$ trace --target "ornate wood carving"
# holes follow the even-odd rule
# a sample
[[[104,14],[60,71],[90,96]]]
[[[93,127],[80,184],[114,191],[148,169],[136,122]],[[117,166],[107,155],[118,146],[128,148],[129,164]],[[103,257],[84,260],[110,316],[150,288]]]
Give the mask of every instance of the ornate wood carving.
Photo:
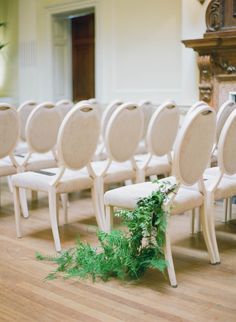
[[[207,8],[206,15],[207,30],[203,38],[197,39],[192,39],[183,41],[186,47],[192,48],[199,53],[198,63],[200,74],[199,92],[200,99],[205,101],[216,108],[218,108],[229,96],[229,91],[235,91],[236,87],[236,0],[211,0]]]
[[[221,0],[212,0],[209,4],[207,8],[206,15],[206,22],[207,30],[208,32],[217,31],[219,30],[222,24],[222,13]]]
[[[236,66],[232,64],[228,61],[223,59],[224,58],[215,58],[215,64],[219,66],[222,70],[223,71],[227,73],[228,74],[235,74],[236,72]]]
[[[200,73],[200,82],[199,87],[200,99],[207,102],[208,103],[212,102],[211,101],[213,89],[212,80],[212,64],[211,57],[208,55],[204,55],[206,56],[199,56],[198,59],[198,65]]]

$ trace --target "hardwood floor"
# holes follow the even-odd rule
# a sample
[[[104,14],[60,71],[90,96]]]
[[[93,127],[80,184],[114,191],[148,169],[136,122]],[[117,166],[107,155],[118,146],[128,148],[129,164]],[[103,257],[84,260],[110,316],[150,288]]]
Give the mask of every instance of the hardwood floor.
[[[190,218],[187,214],[171,218],[171,233],[174,262],[179,286],[175,289],[171,288],[166,278],[157,271],[148,271],[141,281],[134,283],[124,283],[114,280],[107,282],[97,282],[59,279],[52,281],[45,282],[44,278],[53,268],[53,264],[45,261],[41,262],[35,259],[35,252],[39,251],[45,254],[54,254],[54,247],[51,234],[46,197],[39,194],[39,201],[32,204],[30,218],[26,220],[22,218],[23,238],[18,240],[15,236],[15,229],[12,196],[8,191],[5,183],[2,189],[0,215],[0,321],[44,322],[97,321],[159,321],[236,321],[236,223],[224,224],[220,221],[223,217],[220,203],[216,205],[217,234],[222,264],[214,266],[210,265],[201,233],[191,236],[190,231]],[[60,228],[61,240],[64,248],[73,246],[78,235],[81,239],[96,245],[96,235],[91,226],[87,229],[85,224],[94,224],[93,211],[91,200],[88,193],[82,193],[80,197],[73,195],[70,203],[69,214],[69,224]],[[233,213],[236,217],[236,208]]]

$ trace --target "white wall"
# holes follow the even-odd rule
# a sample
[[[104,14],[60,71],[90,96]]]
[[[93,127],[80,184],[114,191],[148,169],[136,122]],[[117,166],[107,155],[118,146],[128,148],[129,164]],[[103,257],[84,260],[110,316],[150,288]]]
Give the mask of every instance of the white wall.
[[[20,86],[19,101],[32,97],[38,100],[55,99],[53,89],[53,64],[54,60],[52,48],[52,27],[51,20],[52,14],[88,7],[95,6],[96,24],[96,97],[103,102],[107,102],[115,98],[120,98],[124,100],[132,100],[149,99],[157,103],[169,98],[175,99],[181,105],[191,104],[198,97],[196,60],[195,55],[191,49],[185,49],[181,43],[181,39],[196,37],[201,37],[205,29],[204,22],[204,15],[206,4],[202,7],[197,0],[73,0],[20,0],[20,48],[28,49],[34,57],[28,65],[20,63]]]
[[[182,0],[182,17],[181,21],[182,25],[182,39],[184,40],[189,39],[202,38],[202,37],[206,30],[205,21],[205,14],[207,6],[210,0],[205,1],[204,5],[200,5],[200,3],[196,0]],[[199,95],[198,90],[199,73],[197,65],[197,53],[194,52],[193,49],[187,48],[182,44],[182,81],[181,104],[184,105],[192,105],[193,101],[197,100]]]

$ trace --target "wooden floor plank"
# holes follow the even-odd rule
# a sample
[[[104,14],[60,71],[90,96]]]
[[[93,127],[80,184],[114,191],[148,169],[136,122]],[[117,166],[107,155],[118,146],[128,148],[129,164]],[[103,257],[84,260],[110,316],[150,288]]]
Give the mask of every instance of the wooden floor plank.
[[[22,218],[23,238],[16,239],[12,197],[5,182],[1,195],[0,222],[0,322],[20,321],[25,322],[72,322],[79,321],[90,322],[103,321],[107,322],[118,321],[142,322],[155,321],[191,321],[195,322],[216,321],[236,321],[236,227],[235,222],[224,224],[222,221],[223,215],[221,202],[216,204],[216,217],[217,237],[222,261],[220,265],[210,265],[203,238],[201,234],[190,235],[190,218],[187,214],[171,217],[170,228],[174,261],[179,286],[175,289],[171,288],[167,279],[159,272],[152,270],[148,271],[141,281],[129,283],[113,280],[106,282],[98,281],[94,283],[89,280],[65,280],[61,279],[45,282],[44,278],[54,269],[54,263],[37,261],[34,256],[36,251],[51,255],[55,254],[49,219],[47,198],[40,193],[38,202],[30,203],[30,217],[26,220]],[[97,240],[95,230],[90,227],[96,224],[93,214],[92,202],[88,191],[81,194],[73,194],[70,201],[69,216],[69,224],[64,226],[61,219],[60,232],[63,249],[73,246],[77,237],[96,246]],[[234,217],[236,217],[236,208],[233,207]]]

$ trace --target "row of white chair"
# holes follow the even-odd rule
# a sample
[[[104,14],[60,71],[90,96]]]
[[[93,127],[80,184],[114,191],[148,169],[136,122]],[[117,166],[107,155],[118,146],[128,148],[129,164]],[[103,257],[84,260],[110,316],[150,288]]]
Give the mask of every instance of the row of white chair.
[[[19,207],[18,188],[25,189],[44,191],[49,194],[50,212],[53,233],[55,242],[56,250],[60,252],[61,248],[57,226],[55,222],[55,195],[61,194],[88,188],[92,188],[93,194],[94,206],[98,224],[100,229],[107,230],[104,212],[103,199],[104,184],[120,182],[130,179],[141,181],[145,180],[145,171],[148,169],[147,175],[161,173],[169,173],[171,166],[167,157],[165,162],[160,163],[158,159],[165,155],[170,153],[178,128],[179,113],[177,107],[171,102],[167,102],[161,105],[153,116],[148,129],[148,144],[150,151],[144,163],[142,160],[135,161],[134,155],[142,135],[143,115],[140,106],[132,103],[123,104],[116,109],[109,121],[105,135],[105,143],[108,155],[108,159],[103,161],[91,161],[98,139],[100,131],[99,126],[99,121],[94,107],[90,104],[77,104],[68,114],[63,121],[60,128],[57,142],[58,158],[58,165],[63,168],[42,171],[21,173],[14,176],[12,180],[15,193],[15,198],[17,230],[18,237],[21,235],[19,225]],[[159,145],[156,143],[155,136],[164,134],[165,140],[159,140]],[[160,134],[157,132],[157,128],[162,129]],[[153,156],[155,160],[149,165]],[[66,132],[65,139],[62,133]]]
[[[230,197],[236,195],[236,152],[234,148],[236,141],[236,109],[232,110],[222,127],[217,145],[218,153],[218,167],[206,169],[212,154],[212,149],[215,143],[216,125],[216,118],[215,111],[205,104],[201,104],[188,114],[178,135],[174,149],[173,170],[173,176],[166,179],[178,185],[178,189],[177,193],[172,200],[171,215],[182,213],[185,211],[200,207],[201,224],[202,224],[204,237],[210,258],[212,264],[220,263],[220,258],[216,238],[214,218],[214,200]],[[106,214],[108,230],[112,229],[113,207],[132,209],[137,205],[137,201],[141,198],[150,195],[153,190],[158,189],[158,185],[146,182],[116,189],[106,192],[104,198],[104,202],[106,206]],[[165,251],[166,257],[169,263],[168,270],[170,281],[172,286],[177,286],[177,282],[173,262],[168,232],[167,228],[166,237],[166,247]]]

